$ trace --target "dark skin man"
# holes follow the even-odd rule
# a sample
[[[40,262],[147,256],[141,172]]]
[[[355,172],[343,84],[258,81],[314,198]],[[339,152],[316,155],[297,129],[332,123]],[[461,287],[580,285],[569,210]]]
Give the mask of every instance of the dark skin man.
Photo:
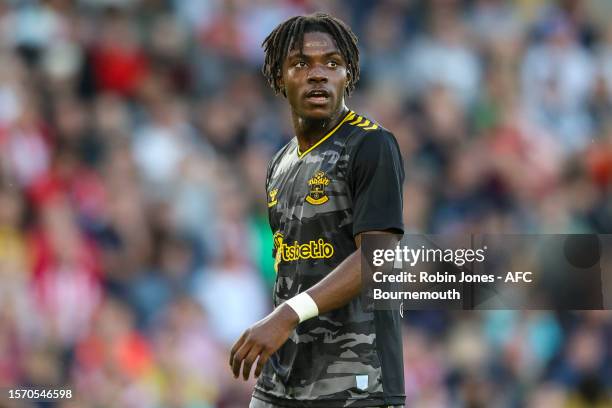
[[[289,52],[283,64],[280,83],[284,93],[291,107],[292,120],[300,151],[304,152],[316,145],[318,141],[338,124],[348,111],[344,98],[345,92],[351,73],[347,70],[347,65],[331,36],[324,32],[309,32],[304,34],[303,50],[294,49]],[[236,379],[239,375],[242,367],[242,379],[247,380],[256,361],[255,377],[259,377],[266,361],[285,343],[300,321],[297,314],[289,305],[281,304],[274,311],[245,331],[231,349],[229,363]],[[324,278],[306,291],[316,303],[320,315],[343,306],[360,293],[362,289],[360,247],[362,233],[354,237],[357,249]]]

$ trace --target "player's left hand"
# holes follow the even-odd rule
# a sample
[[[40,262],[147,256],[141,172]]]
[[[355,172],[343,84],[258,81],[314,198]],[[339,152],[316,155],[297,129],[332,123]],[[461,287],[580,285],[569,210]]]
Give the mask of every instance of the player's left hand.
[[[260,375],[264,365],[268,358],[283,345],[299,322],[297,314],[287,305],[282,304],[265,318],[261,320],[245,331],[231,349],[229,363],[235,378],[238,378],[241,366],[244,360],[243,375],[244,381],[248,380],[253,363],[258,359],[254,375],[256,378]]]

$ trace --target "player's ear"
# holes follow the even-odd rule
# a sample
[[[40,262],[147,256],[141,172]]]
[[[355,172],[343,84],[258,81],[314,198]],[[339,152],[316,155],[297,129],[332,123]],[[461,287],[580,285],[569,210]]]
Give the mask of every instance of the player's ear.
[[[346,74],[345,86],[344,87],[346,93],[346,91],[349,87],[351,80],[351,74],[350,70],[347,69]]]

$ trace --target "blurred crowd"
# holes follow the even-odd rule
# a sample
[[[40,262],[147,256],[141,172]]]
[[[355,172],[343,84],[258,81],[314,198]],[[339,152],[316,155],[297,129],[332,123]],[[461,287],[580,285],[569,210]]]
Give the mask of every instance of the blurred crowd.
[[[233,380],[228,365],[228,350],[241,331],[270,311],[274,273],[264,188],[266,165],[272,154],[293,137],[286,101],[269,90],[260,72],[263,55],[260,42],[282,20],[296,14],[327,11],[345,20],[360,38],[362,78],[348,106],[377,120],[397,136],[406,166],[405,217],[407,232],[612,233],[612,10],[608,0],[458,0],[404,1],[230,0],[4,0],[0,2],[0,387],[72,388],[73,400],[44,406],[246,408],[254,382]],[[405,319],[404,353],[407,402],[410,407],[612,407],[612,315],[606,311],[553,313],[545,311],[447,312],[412,312]]]

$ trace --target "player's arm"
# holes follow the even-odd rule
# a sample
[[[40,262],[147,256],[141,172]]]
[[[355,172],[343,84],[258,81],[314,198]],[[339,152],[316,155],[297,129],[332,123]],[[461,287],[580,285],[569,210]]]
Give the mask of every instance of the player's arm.
[[[230,354],[230,364],[235,377],[239,377],[241,366],[243,362],[243,378],[247,380],[255,360],[259,358],[255,371],[255,377],[259,376],[267,359],[286,341],[292,332],[300,322],[300,317],[294,308],[289,306],[289,302],[284,302],[265,318],[255,324],[251,328],[247,329],[233,347]],[[358,249],[349,256],[322,280],[299,296],[309,296],[316,309],[316,314],[322,314],[343,306],[349,302],[361,292],[362,284],[360,247],[362,234],[358,234],[355,239]],[[383,231],[372,231],[376,233],[392,233]]]

